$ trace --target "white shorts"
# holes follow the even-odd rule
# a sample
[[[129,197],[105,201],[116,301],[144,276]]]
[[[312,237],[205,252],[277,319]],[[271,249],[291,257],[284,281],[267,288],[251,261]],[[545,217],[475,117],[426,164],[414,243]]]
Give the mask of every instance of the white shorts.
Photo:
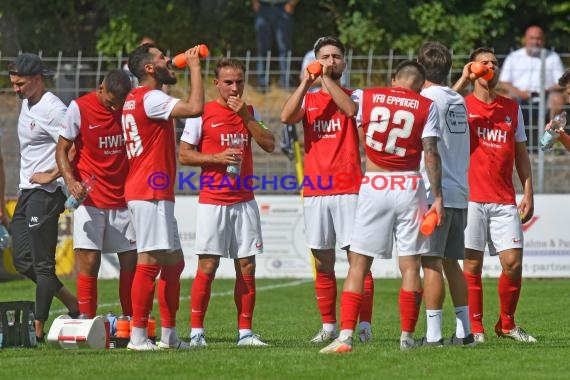
[[[174,202],[163,200],[154,200],[150,201],[144,200],[134,200],[128,202],[128,207],[136,234],[137,246],[137,252],[147,252],[159,250],[163,250],[172,251],[181,249],[176,219],[174,215]]]
[[[260,216],[258,206],[255,200],[229,205],[198,204],[197,213],[196,242],[196,254],[218,255],[222,257],[233,259],[243,258],[258,254],[263,253],[263,245],[260,222]]]
[[[427,200],[423,181],[417,171],[409,172],[395,172],[365,173],[370,177],[377,175],[387,178],[396,175],[396,180],[404,176],[405,180],[402,187],[381,189],[371,183],[362,184],[359,195],[357,211],[350,243],[350,250],[360,254],[377,258],[390,259],[392,255],[393,239],[395,239],[399,256],[411,256],[426,253],[429,249],[427,240],[420,232],[420,227],[423,216],[427,210]]]
[[[447,259],[460,260],[464,260],[464,253],[465,249],[464,244],[464,232],[467,221],[467,209],[447,208],[446,206],[444,224],[438,227],[434,230],[433,234],[428,237],[429,251],[421,256],[439,257]]]
[[[80,205],[73,213],[73,237],[74,249],[80,249],[99,250],[102,254],[124,252],[136,249],[136,241],[134,227],[131,221],[129,213],[127,209],[103,209],[91,206]]]
[[[349,245],[357,207],[358,195],[354,194],[346,194],[342,195],[304,197],[304,211],[305,233],[307,246],[312,249],[334,249],[337,241],[341,249],[347,249]]]
[[[487,203],[469,202],[468,211],[467,226],[465,230],[465,248],[483,252],[487,243],[491,255],[495,255],[500,252],[509,249],[518,248],[522,249],[524,244],[523,240],[522,225],[520,220],[519,211],[515,205],[508,205],[492,203]]]

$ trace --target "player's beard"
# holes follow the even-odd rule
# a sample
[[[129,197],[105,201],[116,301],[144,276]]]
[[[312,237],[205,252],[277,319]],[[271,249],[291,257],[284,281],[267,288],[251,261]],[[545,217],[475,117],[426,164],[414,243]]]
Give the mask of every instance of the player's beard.
[[[171,85],[177,83],[177,79],[176,76],[171,76],[171,71],[166,68],[160,67],[156,67],[155,65],[155,79],[159,82],[163,84]]]
[[[340,77],[341,79],[343,73],[342,71],[338,72],[333,70],[330,75],[331,79],[335,80],[340,80]]]

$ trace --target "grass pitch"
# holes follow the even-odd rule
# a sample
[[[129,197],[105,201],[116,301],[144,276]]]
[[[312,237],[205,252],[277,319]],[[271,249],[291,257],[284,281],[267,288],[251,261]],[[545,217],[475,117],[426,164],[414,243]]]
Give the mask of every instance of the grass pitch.
[[[438,348],[424,348],[403,352],[399,351],[399,325],[398,302],[399,280],[377,279],[374,304],[373,328],[374,342],[366,345],[355,342],[353,353],[340,355],[322,355],[318,353],[320,346],[308,342],[320,327],[312,281],[292,279],[258,280],[254,328],[271,346],[267,348],[237,348],[236,343],[237,333],[236,329],[237,319],[233,298],[233,280],[217,279],[213,285],[213,292],[205,324],[208,348],[200,350],[169,352],[130,352],[124,349],[101,350],[59,350],[43,346],[33,349],[7,348],[0,350],[0,379],[154,379],[395,379],[555,379],[570,378],[570,344],[568,280],[525,280],[516,319],[539,343],[527,346],[510,340],[497,338],[492,334],[498,313],[497,280],[484,280],[485,298],[485,324],[488,342],[473,348],[450,347]],[[34,300],[34,288],[30,281],[0,282],[0,301]],[[110,311],[120,314],[117,296],[118,281],[99,281],[99,313]],[[191,279],[182,282],[182,298],[178,315],[178,333],[186,340],[188,336],[189,294]],[[447,296],[444,313],[444,336],[450,336],[454,330],[454,318],[451,302]],[[415,336],[422,337],[425,331],[425,313],[422,309]],[[62,305],[54,299],[52,319],[62,312]],[[74,291],[75,281],[67,281],[66,285]],[[157,304],[152,315],[158,316]]]

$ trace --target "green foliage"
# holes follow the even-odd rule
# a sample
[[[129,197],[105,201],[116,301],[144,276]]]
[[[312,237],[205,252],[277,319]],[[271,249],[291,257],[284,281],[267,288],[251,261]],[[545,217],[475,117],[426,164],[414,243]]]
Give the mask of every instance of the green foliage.
[[[358,11],[353,13],[348,17],[341,19],[338,28],[341,31],[339,37],[347,46],[356,47],[360,50],[366,53],[370,50],[375,50],[379,41],[385,39],[386,34],[385,30],[375,25],[374,20],[366,18],[361,12]],[[367,33],[362,33],[363,29],[367,31]]]
[[[132,27],[128,20],[127,16],[123,15],[119,15],[110,19],[107,27],[100,30],[98,34],[98,40],[96,46],[97,51],[107,56],[111,56],[120,52],[130,52],[136,47],[137,43],[138,35],[134,32]]]
[[[244,55],[246,51],[255,52],[254,16],[250,1],[238,0],[52,0],[47,7],[45,0],[27,0],[25,6],[16,1],[4,1],[0,3],[0,48],[5,55],[14,54],[19,50],[40,51],[52,56],[61,51],[71,55],[82,49],[84,55],[94,55],[99,52],[114,55],[128,52],[142,36],[150,36],[166,51],[178,52],[203,41],[212,47],[215,55],[226,54],[227,49],[238,55]],[[535,23],[545,28],[547,46],[562,50],[567,50],[567,37],[570,30],[570,0],[484,0],[477,2],[462,0],[432,0],[427,2],[414,0],[301,0],[296,9],[293,55],[302,56],[321,35],[339,35],[344,42],[358,54],[366,54],[371,50],[379,54],[393,50],[400,53],[417,50],[420,44],[428,40],[438,40],[459,52],[468,52],[479,45],[491,45],[499,52],[505,53],[519,46],[526,26]]]

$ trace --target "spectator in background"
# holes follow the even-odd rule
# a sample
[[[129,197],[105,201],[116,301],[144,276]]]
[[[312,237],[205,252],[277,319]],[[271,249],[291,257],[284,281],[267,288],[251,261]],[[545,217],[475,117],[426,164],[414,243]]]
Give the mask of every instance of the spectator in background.
[[[24,53],[17,57],[8,67],[10,80],[16,94],[23,100],[17,126],[20,145],[20,193],[11,224],[14,265],[18,271],[36,283],[35,308],[35,334],[40,342],[45,336],[44,325],[49,316],[49,311],[54,296],[58,297],[70,311],[70,316],[77,317],[77,299],[63,285],[55,273],[55,257],[58,234],[59,215],[64,209],[65,196],[62,189],[63,181],[58,181],[59,173],[55,159],[56,144],[59,137],[59,128],[66,111],[66,106],[59,98],[45,89],[44,78],[46,71],[39,56],[29,53]]]
[[[264,92],[268,90],[268,77],[265,70],[267,53],[271,50],[274,38],[277,44],[279,57],[280,78],[279,85],[285,88],[289,87],[287,72],[287,55],[292,47],[292,41],[294,21],[293,16],[295,7],[300,0],[252,0],[252,8],[255,14],[255,26],[257,50],[258,59],[257,63],[258,81],[257,85],[259,90]]]
[[[508,96],[516,100],[522,107],[524,120],[528,130],[533,132],[529,137],[531,146],[537,144],[537,130],[539,94],[541,89],[541,51],[544,46],[544,34],[542,28],[536,25],[531,25],[526,30],[524,37],[524,47],[510,53],[504,61],[499,79],[499,85],[506,91]],[[558,88],[556,79],[561,77],[564,71],[564,67],[558,54],[553,51],[546,51],[545,66],[544,88],[547,93]]]

